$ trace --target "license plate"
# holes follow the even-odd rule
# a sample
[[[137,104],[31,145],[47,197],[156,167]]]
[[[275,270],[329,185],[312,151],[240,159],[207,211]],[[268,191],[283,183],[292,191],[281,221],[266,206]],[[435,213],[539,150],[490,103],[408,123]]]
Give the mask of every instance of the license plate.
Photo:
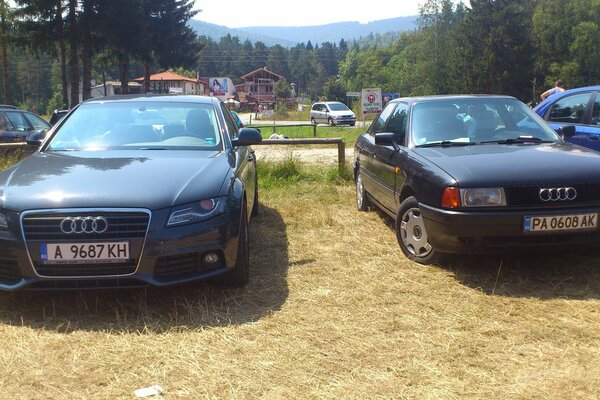
[[[541,232],[552,231],[556,232],[582,230],[590,230],[597,229],[598,223],[598,213],[590,213],[588,214],[565,215],[547,216],[526,216],[524,219],[524,232]]]
[[[41,244],[40,249],[41,259],[44,263],[53,264],[101,263],[117,263],[125,261],[129,259],[129,242],[124,241],[120,242],[104,242],[82,243],[47,243]]]

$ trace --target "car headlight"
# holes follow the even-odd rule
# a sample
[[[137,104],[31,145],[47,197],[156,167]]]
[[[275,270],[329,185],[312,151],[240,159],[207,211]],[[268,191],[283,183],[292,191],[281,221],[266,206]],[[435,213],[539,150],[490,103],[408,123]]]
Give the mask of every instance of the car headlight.
[[[0,230],[7,230],[8,228],[8,223],[6,214],[0,213]]]
[[[194,223],[206,220],[224,212],[225,205],[226,201],[222,198],[211,198],[192,203],[191,203],[176,207],[172,210],[169,219],[167,223],[167,227]]]
[[[506,199],[503,188],[469,188],[465,189],[460,189],[460,195],[463,207],[479,207],[502,206],[506,206]]]

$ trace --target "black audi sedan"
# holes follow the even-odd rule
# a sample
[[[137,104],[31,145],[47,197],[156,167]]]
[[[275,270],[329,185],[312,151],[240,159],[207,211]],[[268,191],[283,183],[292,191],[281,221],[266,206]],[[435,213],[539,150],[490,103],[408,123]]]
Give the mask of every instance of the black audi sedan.
[[[396,99],[388,104],[367,131],[356,142],[354,167],[357,208],[364,211],[372,204],[395,218],[395,230],[400,247],[407,257],[420,263],[433,263],[448,254],[480,254],[597,246],[600,242],[598,215],[600,211],[600,153],[565,142],[563,138],[575,134],[571,128],[565,128],[557,134],[550,126],[520,101],[507,96],[437,96]]]
[[[260,132],[253,129],[238,129],[227,108],[215,98],[196,96],[141,96],[102,98],[84,102],[51,129],[37,152],[0,174],[0,289],[27,289],[130,287],[144,285],[164,286],[214,277],[225,285],[242,286],[249,280],[248,223],[251,215],[257,212],[256,162],[250,145],[261,142]],[[32,145],[39,143],[39,136],[32,134],[27,140]]]

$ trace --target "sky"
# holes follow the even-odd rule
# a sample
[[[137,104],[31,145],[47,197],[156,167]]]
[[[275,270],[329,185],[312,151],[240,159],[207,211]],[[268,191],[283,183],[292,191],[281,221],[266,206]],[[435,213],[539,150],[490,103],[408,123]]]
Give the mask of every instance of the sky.
[[[196,0],[195,8],[202,11],[194,18],[202,21],[232,28],[255,26],[299,26],[320,25],[338,22],[357,21],[363,23],[378,20],[419,14],[419,5],[425,0],[386,0],[382,1],[354,0],[310,0],[306,1],[292,0],[261,0],[257,1],[245,0],[226,0],[222,1],[206,0]]]

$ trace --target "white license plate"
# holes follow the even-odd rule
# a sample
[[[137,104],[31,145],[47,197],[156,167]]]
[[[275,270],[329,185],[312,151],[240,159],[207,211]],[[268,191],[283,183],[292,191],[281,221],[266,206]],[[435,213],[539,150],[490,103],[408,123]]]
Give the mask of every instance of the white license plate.
[[[553,232],[584,230],[590,230],[597,229],[598,223],[598,213],[590,213],[588,214],[562,215],[550,216],[526,216],[524,219],[524,232],[538,232],[555,231]]]
[[[83,243],[47,243],[41,244],[40,249],[41,259],[44,263],[55,264],[97,263],[116,263],[125,261],[129,259],[129,242],[125,241],[119,242],[105,242]]]

